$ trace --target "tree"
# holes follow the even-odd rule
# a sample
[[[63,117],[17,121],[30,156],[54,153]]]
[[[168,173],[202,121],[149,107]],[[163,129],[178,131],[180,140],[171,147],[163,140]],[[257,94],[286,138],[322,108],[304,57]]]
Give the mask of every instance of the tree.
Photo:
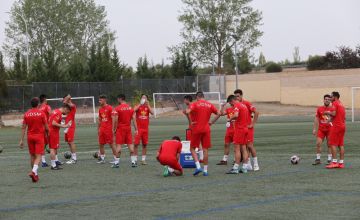
[[[79,0],[75,1],[71,0],[52,1],[44,0],[19,0],[14,3],[11,10],[10,21],[6,23],[7,26],[5,30],[6,36],[6,41],[3,48],[14,58],[18,47],[21,51],[25,51],[26,39],[26,26],[28,32],[29,40],[30,58],[38,57],[44,61],[47,73],[51,79],[64,79],[63,65],[69,63],[74,53],[80,56],[86,57],[92,43],[111,41],[114,39],[114,32],[109,31],[109,23],[106,19],[105,7],[97,6],[94,0]],[[60,71],[58,72],[49,72],[51,71]]]
[[[23,61],[25,60],[21,58],[23,57],[22,56],[19,50],[17,50],[15,56],[15,58],[13,64],[14,65],[13,70],[9,73],[11,81],[12,80],[21,81],[26,80],[26,68],[24,69],[23,70],[24,66]]]
[[[265,57],[262,52],[261,52],[258,59],[258,64],[261,68],[262,67],[266,65],[266,61]]]
[[[294,49],[293,56],[293,64],[299,64],[301,61],[299,50],[299,47],[295,47]]]
[[[172,60],[171,68],[173,77],[176,78],[182,78],[185,76],[194,76],[196,73],[196,67],[192,58],[189,51],[187,51],[183,48],[180,50],[176,50],[173,55]]]
[[[179,21],[185,26],[181,34],[184,40],[183,46],[190,50],[196,59],[202,63],[213,64],[216,59],[217,72],[220,73],[222,68],[223,56],[228,45],[231,49],[236,45],[239,49],[249,51],[253,48],[259,45],[258,39],[262,36],[262,32],[258,28],[262,19],[262,15],[260,11],[254,9],[250,6],[251,0],[182,0],[185,6],[179,17]]]
[[[8,94],[7,85],[5,80],[6,78],[6,70],[3,61],[3,56],[1,50],[0,52],[0,126],[3,126],[4,124],[2,121],[2,113],[4,109],[3,105],[3,98],[7,96]]]
[[[137,64],[136,77],[138,79],[147,79],[154,78],[155,76],[155,75],[151,69],[151,65],[150,67],[146,54],[144,57],[140,57],[138,60]]]
[[[235,74],[236,72],[235,73],[236,62],[234,58],[234,54],[232,50],[228,45],[227,48],[224,54],[223,61],[223,68],[225,73],[228,74]]]

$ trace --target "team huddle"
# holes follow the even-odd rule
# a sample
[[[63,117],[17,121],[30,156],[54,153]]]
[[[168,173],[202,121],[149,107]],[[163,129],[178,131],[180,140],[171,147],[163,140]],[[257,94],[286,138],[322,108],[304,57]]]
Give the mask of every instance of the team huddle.
[[[254,144],[254,128],[259,116],[257,109],[248,101],[244,99],[242,90],[236,89],[233,95],[228,96],[226,103],[221,104],[221,108],[217,109],[214,105],[205,99],[203,92],[197,92],[195,102],[190,94],[184,97],[184,103],[186,107],[183,112],[187,119],[189,125],[186,139],[190,140],[190,150],[196,166],[193,176],[201,174],[208,177],[209,151],[211,144],[211,126],[222,116],[226,116],[227,121],[224,142],[224,156],[217,165],[227,165],[229,160],[230,147],[233,143],[234,153],[233,167],[225,173],[230,174],[246,173],[251,170],[256,171],[260,169]],[[40,163],[43,168],[48,166],[44,156],[45,147],[49,144],[51,164],[51,170],[61,170],[63,164],[57,156],[60,140],[60,128],[64,128],[65,141],[69,146],[71,155],[66,164],[77,164],[76,147],[74,140],[76,127],[75,122],[76,106],[71,100],[70,94],[63,96],[63,105],[51,112],[51,107],[47,104],[46,95],[42,95],[31,100],[31,109],[24,114],[20,146],[23,147],[26,132],[32,170],[29,174],[33,182],[39,181],[38,170]],[[112,168],[119,168],[120,157],[123,145],[127,145],[130,153],[131,167],[138,167],[138,146],[142,143],[142,150],[141,165],[146,165],[147,147],[149,143],[149,128],[150,116],[154,110],[150,107],[147,95],[141,95],[140,103],[132,107],[126,103],[126,95],[120,94],[117,98],[118,106],[113,107],[107,103],[107,96],[99,95],[98,134],[99,149],[96,155],[99,164],[105,164],[105,145],[109,145],[113,155]],[[345,109],[339,100],[340,96],[339,92],[333,92],[332,96],[328,95],[324,96],[324,106],[318,108],[315,119],[313,134],[317,136],[317,157],[313,165],[320,164],[321,144],[326,137],[331,152],[328,156],[328,168],[344,168]],[[181,140],[177,135],[168,140],[163,141],[158,150],[156,158],[164,167],[163,176],[169,176],[174,175],[178,176],[183,174],[183,169],[179,161],[182,145]],[[336,147],[340,147],[340,157],[339,164],[336,158]],[[132,124],[134,128],[134,135],[133,137]]]

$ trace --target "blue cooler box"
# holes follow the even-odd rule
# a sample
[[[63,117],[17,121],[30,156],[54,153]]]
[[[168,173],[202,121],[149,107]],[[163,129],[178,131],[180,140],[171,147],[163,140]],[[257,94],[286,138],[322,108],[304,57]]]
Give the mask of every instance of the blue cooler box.
[[[195,162],[191,154],[192,153],[181,153],[180,156],[180,163],[183,168],[194,168],[196,167]]]

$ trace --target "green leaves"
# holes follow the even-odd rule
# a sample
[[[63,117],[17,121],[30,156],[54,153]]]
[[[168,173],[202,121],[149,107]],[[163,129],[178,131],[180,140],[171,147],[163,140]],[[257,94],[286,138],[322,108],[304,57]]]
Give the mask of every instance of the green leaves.
[[[261,12],[252,8],[249,4],[252,0],[182,0],[185,6],[179,17],[179,21],[183,23],[184,27],[181,34],[184,40],[183,46],[201,63],[208,64],[217,63],[218,72],[221,72],[224,53],[227,51],[227,47],[234,47],[236,42],[237,48],[248,52],[255,47],[259,45],[258,39],[262,36],[262,32],[258,28],[261,24],[262,17]]]

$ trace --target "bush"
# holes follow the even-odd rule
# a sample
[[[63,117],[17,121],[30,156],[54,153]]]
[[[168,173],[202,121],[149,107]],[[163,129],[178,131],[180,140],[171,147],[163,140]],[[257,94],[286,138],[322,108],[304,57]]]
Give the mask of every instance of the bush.
[[[282,72],[282,66],[279,64],[273,62],[269,62],[266,66],[266,71],[267,73]]]
[[[307,63],[307,69],[310,70],[318,70],[325,69],[327,68],[327,64],[326,60],[324,56],[320,56],[316,55],[317,56],[310,56]]]

